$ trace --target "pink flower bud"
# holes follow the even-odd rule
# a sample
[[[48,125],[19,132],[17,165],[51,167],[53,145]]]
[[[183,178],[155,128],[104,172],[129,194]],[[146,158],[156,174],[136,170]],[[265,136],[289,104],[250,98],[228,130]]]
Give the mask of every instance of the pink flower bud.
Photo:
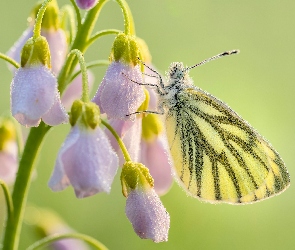
[[[98,0],[76,0],[76,4],[77,4],[79,8],[88,10],[92,8],[97,4]]]
[[[159,197],[153,188],[148,188],[138,187],[135,189],[131,190],[127,198],[125,211],[128,218],[132,224],[135,232],[140,238],[147,239],[152,239],[155,243],[166,241],[168,240],[168,233],[170,225],[170,217],[168,213],[164,207]]]

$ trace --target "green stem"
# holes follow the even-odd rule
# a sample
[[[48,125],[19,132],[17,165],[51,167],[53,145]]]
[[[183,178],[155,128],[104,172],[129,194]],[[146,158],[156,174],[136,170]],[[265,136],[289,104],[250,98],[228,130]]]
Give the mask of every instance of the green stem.
[[[42,20],[45,12],[48,5],[52,0],[45,0],[42,4],[38,12],[35,22],[33,38],[34,40],[39,37],[41,36],[41,30]]]
[[[98,61],[94,61],[86,64],[86,68],[89,69],[95,67],[103,66],[107,66],[109,65],[109,61],[105,60],[96,60]],[[78,72],[73,73],[72,78],[71,76],[70,82],[72,82],[81,72],[81,70],[76,71]]]
[[[134,35],[134,29],[133,18],[131,14],[130,9],[126,1],[124,0],[116,0],[117,4],[118,3],[122,10],[124,18],[124,33],[127,35]]]
[[[84,56],[83,56],[82,52],[77,49],[73,49],[69,54],[70,55],[76,55],[79,61],[80,67],[82,74],[82,96],[81,100],[84,102],[89,102],[89,92],[88,77],[87,68],[85,64]]]
[[[122,31],[115,29],[110,29],[106,30],[103,30],[96,33],[87,41],[87,46],[89,46],[96,40],[103,36],[113,34],[117,35],[118,34],[122,32]]]
[[[7,208],[8,220],[10,219],[13,214],[13,206],[12,199],[10,194],[9,189],[6,184],[6,183],[1,180],[0,179],[0,184],[3,190],[6,202]]]
[[[125,161],[132,161],[130,156],[125,146],[125,145],[122,140],[117,133],[106,121],[102,120],[101,121],[101,122],[113,135],[117,141],[122,151]]]
[[[82,240],[86,242],[91,246],[95,247],[95,249],[102,250],[107,250],[107,247],[102,244],[102,243],[87,235],[76,233],[70,233],[66,234],[57,234],[46,237],[41,240],[36,242],[27,248],[26,250],[34,250],[39,249],[42,247],[48,246],[49,244],[54,242],[58,240],[69,238],[73,238]]]
[[[13,59],[6,55],[0,52],[0,58],[6,61],[11,64],[16,68],[19,68],[20,67],[19,63],[18,63]]]
[[[80,29],[78,31],[75,39],[71,47],[71,50],[75,49],[79,49],[84,54],[87,48],[87,42],[89,39],[94,28],[97,19],[103,6],[109,0],[100,0],[96,6],[89,11],[87,13],[82,24]],[[66,87],[69,82],[69,77],[72,73],[74,71],[75,67],[78,62],[78,60],[74,60],[74,59],[73,55],[67,58],[67,59],[58,77],[59,89],[60,93],[62,94]]]
[[[77,22],[78,30],[80,29],[81,25],[81,16],[80,11],[75,1],[74,0],[70,0],[75,10],[76,14]]]
[[[13,216],[7,219],[3,245],[3,249],[8,250],[15,250],[19,249],[18,247],[21,227],[23,219],[28,193],[29,188],[34,167],[35,160],[41,145],[43,139],[45,135],[51,127],[46,125],[42,122],[38,127],[31,129],[26,143],[22,157],[20,161],[19,168],[16,179],[12,196],[12,200],[14,209]]]

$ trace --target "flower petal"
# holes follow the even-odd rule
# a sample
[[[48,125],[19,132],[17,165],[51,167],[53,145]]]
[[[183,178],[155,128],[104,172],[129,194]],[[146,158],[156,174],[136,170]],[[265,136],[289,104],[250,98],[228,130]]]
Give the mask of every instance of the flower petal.
[[[94,130],[86,129],[79,130],[79,137],[77,141],[65,150],[61,156],[65,172],[75,190],[76,196],[80,198],[86,197],[94,194],[98,192],[110,192],[112,182],[118,168],[118,160],[117,155],[113,151],[106,136],[100,128]]]
[[[51,126],[59,125],[59,124],[68,122],[68,115],[66,111],[62,105],[59,96],[59,94],[56,89],[56,97],[55,102],[51,108],[46,114],[42,116],[42,120],[47,124]]]
[[[154,187],[158,195],[162,195],[168,192],[173,182],[173,178],[171,170],[171,157],[168,148],[166,139],[163,135],[159,135],[153,142],[146,142],[142,139],[141,148],[141,161],[145,166],[149,168],[150,173],[154,180]]]
[[[126,116],[128,115],[137,111],[137,110],[144,100],[145,96],[142,86],[129,80],[131,79],[136,82],[142,83],[142,78],[139,66],[134,67],[117,62],[113,62],[109,67],[99,89],[102,88],[101,90],[98,90],[92,101],[98,104],[107,115],[111,119],[134,120],[136,115]]]
[[[97,4],[98,0],[76,0],[76,2],[79,8],[88,10],[89,9],[93,8],[96,4]]]
[[[29,38],[33,36],[33,26],[29,26],[22,34],[21,36],[14,44],[9,50],[6,54],[17,62],[20,63],[21,59],[21,51],[23,47]],[[16,70],[16,68],[10,64],[8,64],[8,68],[14,73]]]
[[[134,229],[138,236],[144,239],[151,239],[155,242],[160,242],[168,240],[168,233],[170,225],[170,217],[168,213],[164,207],[159,197],[152,188],[144,190],[140,188],[137,188],[129,193],[126,203],[126,209],[125,211],[128,218],[132,224]]]
[[[56,74],[58,74],[62,67],[65,61],[68,47],[67,40],[65,32],[61,29],[55,30],[45,30],[44,27],[41,31],[41,35],[45,37],[48,43],[50,51],[52,72]]]
[[[70,183],[69,179],[68,178],[65,174],[64,168],[62,160],[62,156],[64,153],[66,151],[78,140],[80,131],[79,130],[76,126],[72,128],[65,141],[61,147],[58,154],[55,165],[54,170],[48,184],[50,188],[54,191],[60,191],[66,188]]]
[[[26,121],[34,121],[36,125],[36,121],[40,119],[54,104],[57,85],[57,80],[49,70],[49,69],[44,66],[37,66],[39,67],[27,68],[19,68],[16,72],[11,84],[11,110],[12,114],[21,124],[26,125],[31,125],[26,123]]]

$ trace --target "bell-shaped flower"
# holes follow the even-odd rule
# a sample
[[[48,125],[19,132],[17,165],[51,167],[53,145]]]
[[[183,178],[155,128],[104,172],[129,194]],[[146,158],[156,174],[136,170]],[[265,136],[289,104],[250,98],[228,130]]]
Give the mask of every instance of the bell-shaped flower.
[[[135,113],[145,99],[144,88],[140,85],[143,81],[137,57],[138,57],[138,47],[134,38],[122,33],[116,37],[113,45],[111,57],[113,61],[109,66],[105,75],[93,100],[100,108],[102,113],[106,113],[109,119],[134,120],[136,116],[130,114]]]
[[[49,53],[48,44],[43,36],[41,36],[35,39],[30,38],[27,42],[22,51],[21,67],[16,72],[11,84],[11,110],[12,114],[20,124],[30,127],[39,125],[41,119],[47,124],[52,126],[60,124],[68,121],[68,116],[60,101],[59,93],[57,87],[57,80],[50,70]]]
[[[79,8],[83,9],[88,10],[92,8],[97,4],[98,0],[76,0],[76,3]]]
[[[171,167],[172,163],[168,144],[162,122],[159,114],[148,114],[142,118],[142,135],[140,147],[140,156],[139,161],[143,163],[149,170],[151,174],[154,179],[154,188],[158,195],[162,195],[166,193],[170,188],[173,182],[172,169]],[[157,111],[157,102],[158,104],[157,96],[153,89],[148,89],[148,110]],[[147,83],[156,84],[155,78],[151,77],[146,77]]]
[[[140,83],[142,82],[142,78],[139,66],[134,67],[120,62],[112,62],[108,68],[106,73],[93,100],[101,109],[101,113],[106,113],[109,119],[134,120],[136,115],[126,116],[128,115],[137,111],[137,110],[144,100],[145,96],[144,97],[143,87],[129,80],[131,79]]]
[[[38,236],[46,237],[47,236],[52,236],[58,234],[69,234],[76,232],[65,222],[63,220],[60,216],[53,211],[48,209],[37,207],[30,205],[26,209],[25,221],[38,232]],[[82,240],[70,238],[67,238],[54,241],[49,245],[50,249],[59,250],[75,250],[73,249],[82,250],[89,250],[88,246]]]
[[[9,185],[13,184],[15,180],[18,167],[18,149],[16,139],[16,131],[15,124],[8,118],[1,118],[0,121],[0,179],[7,183]]]
[[[142,123],[142,119],[140,118],[136,118],[135,121],[128,121],[113,119],[109,119],[109,123],[114,129],[123,141],[131,157],[134,161],[138,161],[140,154],[140,143],[141,139]],[[111,133],[107,130],[106,133],[108,137],[110,140],[112,146],[117,153],[119,157],[119,165],[122,166],[124,162],[124,159],[120,148],[117,142]]]
[[[65,61],[68,48],[67,39],[65,31],[59,27],[59,10],[56,1],[52,1],[48,6],[46,10],[42,21],[41,30],[41,35],[45,37],[48,43],[50,51],[51,59],[52,72],[56,75],[58,74]],[[21,52],[28,39],[32,37],[33,35],[34,20],[35,20],[37,13],[41,4],[37,4],[37,5],[32,12],[31,22],[29,23],[29,27],[25,30],[21,36],[8,51],[6,54],[17,62],[20,63],[21,59]],[[9,64],[9,69],[13,72],[15,72],[15,68]]]
[[[123,194],[127,196],[125,213],[132,224],[134,230],[139,237],[145,239],[152,239],[155,243],[166,241],[168,240],[168,233],[170,225],[170,217],[157,194],[153,188],[153,180],[145,166],[139,163],[126,162],[123,167],[121,176],[121,180],[123,189]]]
[[[113,150],[107,137],[103,131],[98,125],[99,121],[99,108],[93,103],[84,104],[81,102],[75,101],[72,107],[71,116],[71,131],[67,137],[58,154],[54,170],[49,182],[50,188],[54,191],[59,191],[65,189],[68,185],[72,185],[78,198],[81,198],[93,195],[99,192],[110,192],[111,185],[118,168],[118,158],[116,154]]]

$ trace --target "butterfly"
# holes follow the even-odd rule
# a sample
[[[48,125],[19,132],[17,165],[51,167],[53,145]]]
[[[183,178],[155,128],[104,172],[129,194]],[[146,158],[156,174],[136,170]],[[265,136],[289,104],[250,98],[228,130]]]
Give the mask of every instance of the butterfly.
[[[189,76],[189,70],[221,57],[236,54],[239,50],[232,50],[217,55],[203,61],[191,67],[184,67],[183,63],[177,62],[171,63],[167,75],[166,84],[158,72],[142,62],[148,68],[157,75],[148,75],[158,79],[158,84],[141,83],[137,84],[154,87],[159,96],[158,111],[142,111],[146,113],[163,114],[167,136],[176,175],[181,186],[191,195],[207,202],[214,203],[246,204],[256,202],[277,195],[286,190],[290,183],[290,177],[283,161],[272,145],[225,103],[208,93],[193,85],[193,81]]]

